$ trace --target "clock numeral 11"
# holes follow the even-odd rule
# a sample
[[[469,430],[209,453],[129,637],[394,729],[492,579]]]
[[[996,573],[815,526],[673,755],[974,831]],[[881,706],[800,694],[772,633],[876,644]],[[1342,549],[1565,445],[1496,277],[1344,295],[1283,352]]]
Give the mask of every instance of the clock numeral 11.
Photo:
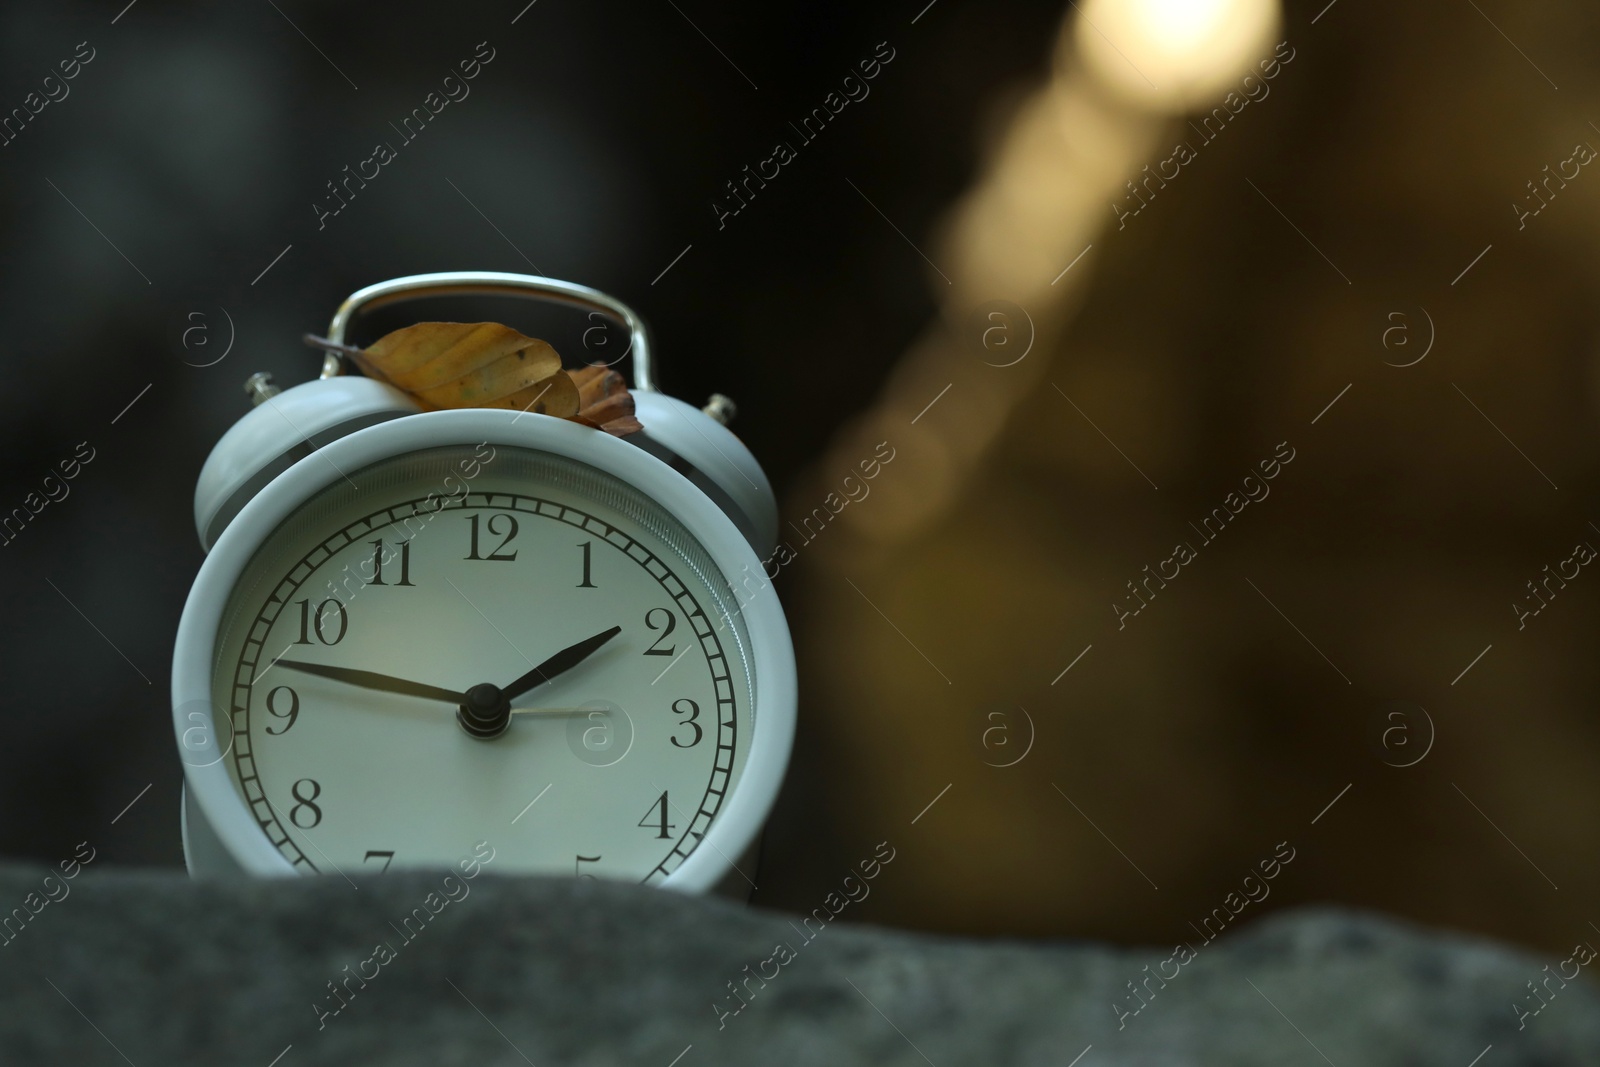
[[[383,578],[384,542],[381,538],[369,542],[374,548],[372,559],[372,576],[368,581],[368,585],[387,585]],[[414,586],[409,577],[409,564],[410,538],[396,543],[400,549],[400,580],[394,584],[398,586]]]

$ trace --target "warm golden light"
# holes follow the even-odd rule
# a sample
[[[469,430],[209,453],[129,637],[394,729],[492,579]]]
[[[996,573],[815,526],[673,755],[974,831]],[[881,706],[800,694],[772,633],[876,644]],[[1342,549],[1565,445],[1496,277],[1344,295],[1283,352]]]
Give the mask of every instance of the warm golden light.
[[[1085,63],[1105,85],[1143,106],[1177,112],[1214,95],[1248,72],[1259,53],[1268,50],[1281,23],[1279,0],[1086,0],[1074,27],[1075,44]]]

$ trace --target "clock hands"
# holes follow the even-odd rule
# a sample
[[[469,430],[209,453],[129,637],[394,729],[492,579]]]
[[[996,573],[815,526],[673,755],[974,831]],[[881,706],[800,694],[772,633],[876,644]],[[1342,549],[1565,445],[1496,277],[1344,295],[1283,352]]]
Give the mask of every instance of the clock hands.
[[[577,714],[585,708],[510,708],[510,701],[572,669],[621,632],[621,626],[614,627],[562,649],[504,688],[488,683],[473,686],[464,693],[398,678],[376,672],[284,659],[276,661],[281,666],[364,688],[456,704],[458,722],[468,734],[483,739],[491,739],[505,732],[513,714]]]
[[[468,700],[466,694],[369,671],[284,659],[279,659],[276,664],[301,672],[318,675],[361,687],[404,695],[462,704]]]
[[[503,694],[507,700],[513,699],[573,668],[621,632],[621,626],[614,626],[609,629],[572,645],[554,654],[503,689]]]

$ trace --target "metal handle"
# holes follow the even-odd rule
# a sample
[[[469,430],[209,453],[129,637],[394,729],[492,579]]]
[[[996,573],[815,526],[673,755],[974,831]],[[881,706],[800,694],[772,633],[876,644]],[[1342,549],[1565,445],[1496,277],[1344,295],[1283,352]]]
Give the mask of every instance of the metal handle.
[[[335,313],[328,331],[329,339],[342,345],[348,325],[360,311],[398,302],[433,296],[468,294],[525,296],[531,293],[540,298],[601,313],[630,330],[630,345],[624,355],[632,354],[633,386],[636,390],[655,391],[648,327],[635,312],[617,299],[592,288],[565,281],[538,276],[497,272],[441,272],[396,278],[365,287],[350,295]],[[327,354],[321,376],[326,379],[342,373],[342,365],[336,353]]]

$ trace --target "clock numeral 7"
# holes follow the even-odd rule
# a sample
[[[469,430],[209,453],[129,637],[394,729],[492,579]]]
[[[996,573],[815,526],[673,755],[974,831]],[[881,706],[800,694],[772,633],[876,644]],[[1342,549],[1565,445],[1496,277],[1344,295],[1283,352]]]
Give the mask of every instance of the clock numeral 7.
[[[380,870],[380,874],[386,872],[393,860],[395,853],[393,850],[380,851],[378,850],[368,850],[364,855],[363,863],[371,862],[375,857],[383,859],[383,865]]]
[[[503,550],[518,536],[519,526],[516,517],[503,513],[498,513],[489,517],[485,525],[489,534],[501,537],[500,544],[486,556],[480,555],[479,541],[480,533],[480,516],[476,515],[468,516],[471,529],[469,555],[464,559],[471,560],[512,561],[516,559],[518,550],[513,549],[508,553]]]
[[[669,832],[676,827],[668,823],[668,791],[663,791],[659,798],[648,808],[644,816],[637,825],[644,828],[657,830],[657,839],[669,839]],[[650,821],[652,814],[659,812],[659,821]]]

